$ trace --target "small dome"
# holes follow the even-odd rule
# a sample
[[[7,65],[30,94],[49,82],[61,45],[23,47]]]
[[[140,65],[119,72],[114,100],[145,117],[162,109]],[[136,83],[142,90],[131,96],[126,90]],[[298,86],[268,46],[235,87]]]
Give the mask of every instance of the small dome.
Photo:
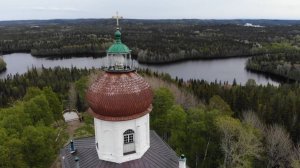
[[[130,50],[129,49],[125,44],[121,43],[114,43],[107,51],[108,54],[123,54],[130,53]]]
[[[121,41],[121,33],[117,28],[117,31],[115,33],[115,41],[113,45],[111,45],[107,51],[108,54],[124,54],[129,53],[131,52],[129,48],[124,44]]]
[[[120,121],[129,120],[133,119],[138,118],[148,113],[152,110],[152,104],[153,94],[150,85],[140,76],[136,72],[118,73],[105,72],[105,74],[100,76],[89,88],[87,94],[86,98],[88,103],[90,107],[90,111],[96,118],[109,121]]]
[[[121,33],[118,29],[115,33],[115,39],[120,39],[121,37]]]

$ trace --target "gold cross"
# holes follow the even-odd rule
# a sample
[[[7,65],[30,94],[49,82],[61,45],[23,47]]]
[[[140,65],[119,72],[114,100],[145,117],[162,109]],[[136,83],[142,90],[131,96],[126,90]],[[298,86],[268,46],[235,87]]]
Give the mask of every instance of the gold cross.
[[[118,15],[118,11],[116,12],[116,16],[111,17],[114,19],[116,19],[117,23],[117,27],[119,27],[119,19],[123,19],[123,17]]]

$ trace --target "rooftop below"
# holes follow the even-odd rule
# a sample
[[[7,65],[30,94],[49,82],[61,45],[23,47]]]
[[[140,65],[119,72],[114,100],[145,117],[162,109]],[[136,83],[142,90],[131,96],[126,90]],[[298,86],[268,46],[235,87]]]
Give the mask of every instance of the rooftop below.
[[[79,164],[81,168],[178,168],[179,164],[178,159],[179,159],[175,152],[157,135],[155,131],[150,131],[150,147],[147,152],[143,156],[143,157],[139,159],[126,162],[120,164],[101,160],[98,157],[96,150],[95,141],[94,137],[83,138],[74,140],[74,144],[76,149],[76,153],[72,154],[70,152],[70,144],[61,150],[60,156],[63,168],[72,168],[76,167],[75,159],[76,155],[79,159]]]

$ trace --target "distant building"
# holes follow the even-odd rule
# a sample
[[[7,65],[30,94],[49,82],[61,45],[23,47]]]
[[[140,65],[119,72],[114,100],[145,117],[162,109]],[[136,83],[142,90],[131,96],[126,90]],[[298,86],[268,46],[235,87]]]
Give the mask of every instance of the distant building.
[[[245,23],[244,26],[247,27],[252,27],[261,28],[265,26],[250,24],[252,23]]]
[[[150,168],[154,167],[159,168],[186,168],[185,157],[178,157],[174,151],[153,131],[150,131],[149,120],[149,114],[152,109],[152,104],[153,94],[150,86],[141,76],[136,73],[131,56],[131,51],[126,45],[121,42],[121,33],[117,24],[117,29],[115,33],[115,42],[107,51],[107,64],[104,69],[105,73],[99,77],[88,89],[86,98],[89,105],[89,113],[94,115],[95,137],[78,139],[73,142],[61,150],[62,168],[72,168],[76,167],[89,168],[97,167],[98,168],[127,168],[131,167],[136,168]]]

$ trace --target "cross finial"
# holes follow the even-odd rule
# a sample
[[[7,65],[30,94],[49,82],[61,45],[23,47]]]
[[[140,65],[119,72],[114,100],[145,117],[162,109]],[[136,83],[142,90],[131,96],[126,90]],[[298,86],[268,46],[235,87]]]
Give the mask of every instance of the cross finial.
[[[117,28],[119,28],[119,19],[123,19],[123,17],[121,15],[120,17],[117,10],[116,15],[116,16],[111,17],[114,19],[116,19],[117,23]]]

